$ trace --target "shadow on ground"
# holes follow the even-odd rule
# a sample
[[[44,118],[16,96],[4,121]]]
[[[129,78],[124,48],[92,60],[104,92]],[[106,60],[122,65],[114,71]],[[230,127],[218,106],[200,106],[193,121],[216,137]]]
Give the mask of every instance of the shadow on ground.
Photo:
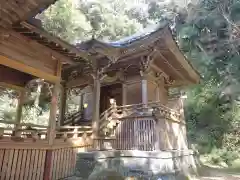
[[[240,180],[240,167],[238,168],[213,168],[208,166],[204,166],[204,164],[198,171],[200,177],[196,179],[203,180]]]

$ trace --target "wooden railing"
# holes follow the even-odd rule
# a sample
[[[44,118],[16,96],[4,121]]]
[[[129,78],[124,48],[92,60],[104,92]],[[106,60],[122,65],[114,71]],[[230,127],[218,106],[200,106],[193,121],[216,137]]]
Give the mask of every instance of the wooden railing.
[[[56,129],[56,138],[59,139],[63,139],[65,141],[74,139],[78,139],[78,145],[83,145],[88,144],[89,146],[92,142],[92,127],[90,126],[63,126]]]
[[[40,145],[41,143],[45,145],[48,141],[48,126],[38,125],[30,123],[22,123],[18,124],[14,122],[8,121],[0,121],[0,123],[7,125],[11,125],[13,127],[0,127],[0,143],[3,142],[11,141],[20,142],[25,142],[27,143],[34,142]],[[61,140],[61,142],[70,142],[76,139],[78,140],[77,144],[82,146],[85,145],[91,146],[92,142],[92,138],[91,140],[92,132],[92,127],[90,126],[60,126],[62,127],[57,127],[55,131],[56,137],[53,139],[57,140]]]
[[[166,106],[164,106],[159,102],[152,102],[147,104],[138,104],[122,106],[118,106],[112,107],[105,111],[100,117],[100,131],[102,131],[102,137],[94,140],[100,149],[102,148],[109,149],[122,149],[126,150],[135,149],[149,151],[160,149],[163,150],[178,148],[180,144],[175,140],[181,138],[186,141],[185,128],[185,121],[181,118],[181,114],[179,110],[174,110]],[[176,130],[180,132],[179,137],[175,137],[172,127],[176,127]],[[187,144],[184,141],[183,144]],[[170,127],[171,133],[169,130]]]
[[[82,115],[82,111],[78,111],[74,113],[69,114],[71,113],[67,113],[64,117],[63,125],[73,125],[78,123],[79,121],[80,119],[81,121]]]
[[[147,104],[134,104],[130,105],[120,106],[111,107],[105,111],[100,115],[100,131],[103,131],[103,134],[109,133],[119,122],[119,121],[129,117],[130,116],[134,116],[134,114],[137,116],[142,115],[140,116],[153,115],[157,114],[158,116],[161,115],[169,119],[175,120],[176,121],[180,121],[180,116],[181,116],[180,112],[179,112],[161,104],[160,102],[151,102]]]
[[[49,144],[47,126],[38,125],[29,123],[23,123],[17,124],[13,122],[5,121],[0,121],[2,123],[6,126],[1,128],[0,148],[0,180],[10,180],[14,179],[25,180],[50,180],[59,180],[73,175],[74,173],[77,154],[80,151],[87,151],[92,150],[93,145],[91,126],[70,126],[58,127],[55,132],[56,136],[51,144]],[[8,128],[7,125],[12,126]]]
[[[6,137],[10,137],[14,140],[21,140],[25,138],[31,138],[34,140],[42,139],[46,139],[47,131],[48,126],[34,124],[32,123],[23,123],[17,124],[16,122],[8,121],[0,121],[0,123],[2,123],[6,125],[10,125],[13,127],[0,127],[0,138]]]

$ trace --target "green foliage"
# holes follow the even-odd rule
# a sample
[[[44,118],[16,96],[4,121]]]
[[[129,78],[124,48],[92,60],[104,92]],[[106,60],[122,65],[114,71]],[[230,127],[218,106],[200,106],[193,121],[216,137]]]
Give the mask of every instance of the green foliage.
[[[203,82],[191,90],[187,90],[188,94],[188,98],[185,104],[185,109],[189,138],[191,142],[196,144],[201,154],[210,153],[209,157],[211,162],[217,164],[223,162],[230,164],[236,158],[239,153],[239,128],[240,122],[239,115],[240,111],[239,104],[239,95],[240,75],[239,71],[240,65],[239,46],[238,33],[240,32],[237,28],[239,12],[239,1],[219,1],[221,0],[210,1],[202,0],[197,4],[189,6],[188,13],[185,23],[178,26],[178,33],[179,45],[189,58],[190,58],[201,74]]]
[[[224,166],[234,166],[232,165],[236,166],[233,164],[234,160],[235,160],[239,158],[239,153],[235,151],[230,151],[225,148],[220,149],[214,148],[211,152],[210,154],[205,157],[205,162],[206,162],[217,165]],[[236,162],[235,162],[236,164],[238,163]]]
[[[12,90],[3,88],[3,90],[1,87],[0,92],[0,120],[3,120],[14,121],[16,116],[17,102],[16,104],[17,100],[16,92]]]

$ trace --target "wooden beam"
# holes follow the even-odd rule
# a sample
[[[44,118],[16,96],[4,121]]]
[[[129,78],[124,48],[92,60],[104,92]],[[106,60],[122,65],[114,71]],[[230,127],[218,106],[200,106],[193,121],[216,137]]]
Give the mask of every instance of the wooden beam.
[[[93,84],[91,81],[90,77],[83,75],[85,76],[80,77],[76,79],[71,80],[66,83],[66,87],[69,88],[84,86],[89,84]]]
[[[68,49],[69,51],[74,53],[78,56],[82,57],[87,60],[90,60],[91,62],[90,56],[88,56],[88,53],[84,51],[80,50],[73,46],[69,44],[58,38],[51,35],[45,31],[41,30],[34,26],[26,22],[21,22],[22,25],[27,28],[38,34],[42,35],[43,36],[49,40],[56,43],[57,44],[58,44],[64,48]]]
[[[99,124],[100,116],[99,118],[100,114],[99,114],[100,109],[99,104],[100,106],[100,92],[101,88],[100,81],[97,76],[94,80],[94,87],[93,96],[94,94],[93,101],[94,99],[93,106],[94,104],[93,111],[93,119],[92,126],[93,134],[93,138],[94,138],[98,137],[99,131]]]
[[[11,89],[18,91],[25,91],[27,90],[23,87],[18,86],[10,84],[4,82],[0,82],[0,86],[3,87]]]
[[[188,81],[178,70],[171,65],[168,61],[162,54],[160,51],[157,51],[159,55],[162,59],[163,60],[164,60],[167,65],[179,76],[182,80],[184,80]]]
[[[59,108],[60,110],[58,122],[58,126],[63,126],[64,122],[66,107],[67,94],[67,90],[65,84],[61,87],[61,94],[60,99],[61,97],[60,102],[60,108]]]
[[[75,64],[75,61],[74,61],[68,57],[63,55],[58,52],[51,49],[45,46],[34,40],[30,39],[30,38],[23,35],[17,32],[13,31],[12,31],[8,34],[12,34],[11,35],[20,39],[22,39],[27,42],[32,46],[38,49],[40,49],[46,54],[47,52],[47,54],[52,56],[62,61],[63,62],[65,62],[72,65]],[[5,31],[6,33],[6,30]]]
[[[61,78],[50,74],[26,65],[18,62],[7,57],[0,55],[0,64],[6,66],[20,71],[25,73],[33,75],[33,76],[41,78],[45,80],[53,83],[58,82],[60,82]]]
[[[55,84],[54,85],[52,96],[51,102],[50,109],[49,124],[47,138],[48,136],[48,141],[49,145],[53,145],[54,139],[55,141],[56,131],[56,118],[57,106],[58,102],[57,104],[58,95],[60,87],[60,84],[57,83]]]
[[[20,128],[19,126],[21,122],[22,112],[23,105],[25,96],[25,91],[21,91],[19,94],[18,103],[16,115],[16,121],[15,130],[19,130],[17,129]]]
[[[200,79],[200,75],[198,73],[193,67],[186,59],[183,54],[183,53],[180,52],[179,48],[176,43],[173,39],[171,32],[168,30],[166,33],[165,39],[165,43],[166,43],[170,50],[175,56],[177,60],[182,66],[185,70],[186,69],[189,75],[195,82],[195,83],[199,83]]]
[[[61,78],[62,68],[62,64],[60,60],[59,61],[58,59],[57,64],[56,76]]]
[[[122,105],[127,105],[127,86],[124,82],[122,85]]]
[[[151,68],[154,68],[152,69],[158,72],[163,74],[161,75],[166,78],[170,78],[169,77],[163,70],[153,63],[150,64]]]

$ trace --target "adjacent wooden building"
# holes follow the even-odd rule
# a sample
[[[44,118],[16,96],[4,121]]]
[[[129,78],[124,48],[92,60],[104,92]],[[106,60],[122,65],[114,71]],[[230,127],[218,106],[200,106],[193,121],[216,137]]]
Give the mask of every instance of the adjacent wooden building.
[[[85,151],[102,150],[130,150],[153,151],[183,150],[188,149],[182,100],[181,96],[169,97],[169,88],[185,86],[199,82],[199,75],[179,50],[167,25],[162,25],[150,30],[116,42],[102,42],[95,39],[73,46],[49,34],[40,27],[41,23],[32,17],[53,3],[53,0],[39,0],[19,1],[12,0],[4,2],[1,6],[0,29],[0,86],[15,89],[19,95],[19,99],[15,122],[4,120],[2,123],[15,125],[11,128],[0,128],[0,179],[59,179],[72,175],[75,164],[76,153],[81,150]],[[39,79],[53,85],[52,91],[49,122],[47,126],[39,124],[21,123],[22,108],[26,93],[26,84],[35,79]],[[67,90],[78,89],[80,93],[79,110],[73,113],[66,113]],[[60,96],[60,111],[57,118],[57,102]]]

